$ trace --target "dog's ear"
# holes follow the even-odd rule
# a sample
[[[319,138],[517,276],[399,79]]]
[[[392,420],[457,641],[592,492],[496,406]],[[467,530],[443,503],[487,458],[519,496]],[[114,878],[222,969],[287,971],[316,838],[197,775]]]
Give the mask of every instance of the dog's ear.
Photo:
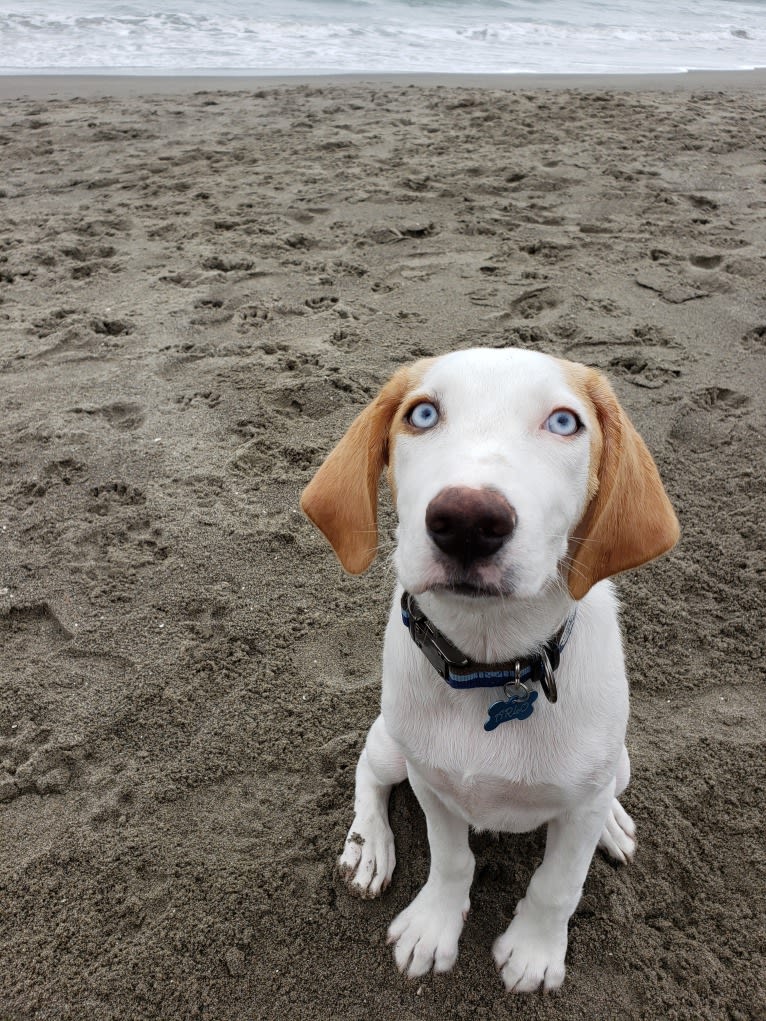
[[[360,574],[368,568],[375,557],[377,544],[377,493],[380,476],[388,460],[389,435],[392,422],[407,391],[411,388],[415,367],[405,367],[396,373],[370,405],[358,415],[336,447],[332,450],[302,494],[301,507],[308,518],[320,529],[332,546],[344,569],[351,574]]]
[[[585,392],[595,411],[602,434],[602,441],[597,476],[597,488],[571,540],[568,588],[574,599],[581,599],[596,582],[647,562],[670,550],[678,540],[681,530],[650,453],[620,405],[608,382],[597,372],[588,369],[584,382]]]

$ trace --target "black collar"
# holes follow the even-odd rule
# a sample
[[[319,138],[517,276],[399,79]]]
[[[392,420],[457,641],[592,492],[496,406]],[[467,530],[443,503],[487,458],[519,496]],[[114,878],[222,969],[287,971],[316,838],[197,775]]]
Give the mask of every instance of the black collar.
[[[558,699],[554,673],[560,663],[560,654],[569,637],[575,619],[576,609],[572,612],[557,633],[533,656],[501,663],[487,664],[470,660],[425,616],[412,595],[405,591],[401,600],[402,619],[416,645],[443,679],[454,689],[467,689],[485,687],[503,687],[528,683],[539,683],[548,701],[552,703]]]

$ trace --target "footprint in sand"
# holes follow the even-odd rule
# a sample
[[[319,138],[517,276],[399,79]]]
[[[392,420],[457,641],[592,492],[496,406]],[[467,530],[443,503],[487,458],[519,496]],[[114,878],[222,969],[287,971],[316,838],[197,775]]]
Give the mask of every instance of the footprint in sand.
[[[69,747],[62,747],[51,739],[51,729],[37,726],[29,719],[12,726],[9,733],[0,737],[0,802],[8,802],[27,793],[42,795],[62,793],[71,782],[73,767],[81,756],[76,749],[78,738],[66,743]]]
[[[41,602],[23,606],[11,606],[6,613],[0,612],[0,630],[3,634],[4,651],[11,657],[18,656],[25,658],[33,652],[33,646],[43,643],[49,652],[71,640],[73,636],[70,630],[65,627],[47,602]]]
[[[77,244],[60,248],[61,254],[75,263],[70,274],[73,279],[87,279],[100,269],[114,269],[115,265],[107,261],[117,254],[117,250],[112,245],[86,244]]]
[[[270,401],[276,408],[292,417],[301,416],[311,419],[319,419],[334,413],[343,403],[347,402],[347,397],[339,392],[347,387],[352,390],[352,385],[341,380],[335,381],[328,379],[308,379],[300,382],[292,382],[272,388],[269,392]]]
[[[344,352],[350,352],[356,350],[365,339],[365,335],[359,330],[352,327],[342,327],[333,331],[330,338],[330,344],[335,348]]]
[[[101,417],[112,427],[120,431],[131,431],[142,425],[145,419],[145,412],[143,407],[140,403],[125,401],[118,401],[101,407],[91,408],[76,407],[69,409],[70,413]]]
[[[51,730],[35,725],[30,719],[13,724],[0,734],[0,802],[10,801],[26,793],[35,791],[39,794],[59,793],[65,789],[71,778],[71,762],[79,756],[72,751],[79,740],[50,741]],[[0,606],[0,638],[6,662],[27,662],[34,660],[46,662],[66,648],[74,636],[63,624],[46,601],[25,606]]]
[[[54,481],[59,481],[65,485],[70,485],[73,481],[84,473],[87,467],[85,463],[74,458],[68,457],[51,461],[45,466],[44,473],[47,479]]]
[[[104,515],[112,505],[135,506],[146,504],[146,494],[139,488],[119,481],[90,487],[89,492],[90,500],[87,508],[89,512]]]
[[[528,290],[512,301],[510,307],[515,313],[525,319],[530,319],[548,310],[558,307],[561,302],[561,297],[555,289],[550,287],[543,287]]]
[[[712,270],[718,268],[724,259],[721,255],[716,254],[712,255],[697,255],[689,256],[689,263],[696,268],[707,270]]]
[[[610,370],[616,375],[620,375],[633,385],[648,389],[658,389],[681,376],[681,370],[661,363],[655,359],[641,352],[631,352],[612,358],[609,363]]]
[[[766,325],[762,325],[754,328],[744,335],[742,339],[742,346],[749,351],[762,352],[766,351]]]
[[[669,439],[690,450],[708,452],[713,448],[726,446],[732,442],[737,425],[746,409],[752,404],[752,398],[744,393],[724,387],[713,386],[698,391],[682,403],[669,432]]]
[[[121,343],[116,339],[128,335],[134,331],[134,324],[128,320],[91,316],[87,318],[77,310],[64,308],[56,310],[48,315],[33,322],[30,332],[39,339],[54,338],[54,344],[36,352],[32,357],[45,359],[55,356],[67,361],[86,360],[96,357],[107,357],[106,353],[119,348]]]
[[[184,409],[192,407],[207,407],[211,409],[216,408],[221,400],[221,394],[219,391],[207,390],[183,394],[176,397],[176,403]]]
[[[254,265],[253,261],[248,258],[242,258],[215,256],[211,256],[202,260],[203,269],[214,270],[225,273],[238,272],[251,270]]]
[[[134,330],[133,324],[127,320],[113,319],[106,319],[98,317],[94,317],[89,324],[94,333],[98,335],[114,337],[131,334]]]
[[[59,308],[40,318],[33,321],[32,326],[34,335],[41,339],[47,338],[50,335],[60,329],[66,320],[77,313],[78,309],[68,308]]]
[[[306,299],[305,304],[307,308],[316,313],[327,311],[337,304],[339,299],[336,295],[323,295]]]

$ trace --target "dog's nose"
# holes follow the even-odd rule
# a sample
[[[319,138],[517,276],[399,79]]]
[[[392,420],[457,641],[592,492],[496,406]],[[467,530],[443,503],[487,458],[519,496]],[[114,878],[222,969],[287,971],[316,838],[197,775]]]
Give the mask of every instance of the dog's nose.
[[[474,489],[466,487],[451,487],[441,491],[429,504],[426,511],[426,527],[429,535],[439,549],[465,566],[476,560],[488,557],[497,552],[513,532],[516,522],[516,514],[513,508],[500,493],[489,489]]]

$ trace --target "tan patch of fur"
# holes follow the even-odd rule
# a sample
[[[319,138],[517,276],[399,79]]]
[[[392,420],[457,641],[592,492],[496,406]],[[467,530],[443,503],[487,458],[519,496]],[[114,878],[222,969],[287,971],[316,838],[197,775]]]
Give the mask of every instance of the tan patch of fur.
[[[384,467],[388,464],[398,431],[405,427],[400,413],[403,401],[420,385],[424,374],[432,359],[427,359],[399,369],[372,402],[358,415],[336,447],[332,450],[302,494],[301,507],[309,519],[321,530],[332,546],[345,570],[353,574],[361,573],[369,567],[375,557],[377,546],[377,497],[378,483]],[[389,483],[393,482],[392,473],[388,472]]]
[[[561,362],[570,385],[594,416],[600,442],[591,443],[591,472],[596,469],[595,489],[570,544],[570,566],[567,585],[573,597],[579,600],[598,581],[647,562],[670,550],[677,543],[680,533],[678,522],[650,453],[619,403],[607,380],[596,371],[573,363]]]

